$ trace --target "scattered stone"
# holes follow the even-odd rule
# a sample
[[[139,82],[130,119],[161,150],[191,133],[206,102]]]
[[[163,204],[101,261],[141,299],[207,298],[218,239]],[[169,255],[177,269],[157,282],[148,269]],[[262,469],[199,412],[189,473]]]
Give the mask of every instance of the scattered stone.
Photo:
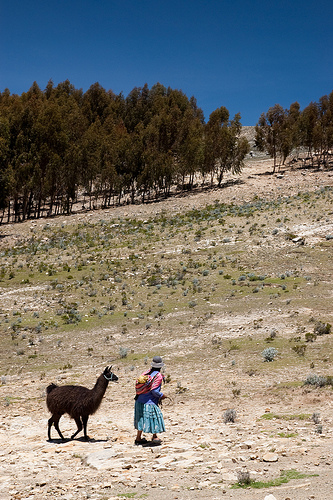
[[[265,496],[264,500],[277,500],[275,496],[271,494],[270,494],[266,496]]]
[[[277,462],[279,457],[278,456],[276,453],[268,452],[263,457],[263,461],[266,462]]]
[[[248,449],[252,448],[255,444],[255,442],[253,441],[245,441],[245,442],[240,444],[240,448],[243,449]]]

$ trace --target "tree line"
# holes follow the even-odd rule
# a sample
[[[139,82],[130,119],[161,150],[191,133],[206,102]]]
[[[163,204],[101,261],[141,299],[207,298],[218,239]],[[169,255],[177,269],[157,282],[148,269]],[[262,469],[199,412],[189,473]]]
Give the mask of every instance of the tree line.
[[[76,88],[67,80],[55,86],[51,79],[43,91],[35,81],[27,92],[17,95],[6,89],[0,94],[0,223],[61,214],[71,214],[74,203],[82,202],[82,208],[107,207],[115,204],[144,202],[170,195],[172,190],[191,190],[196,182],[204,182],[207,178],[220,187],[226,172],[240,174],[250,145],[241,134],[242,127],[240,113],[231,118],[227,109],[223,106],[212,112],[207,123],[194,97],[188,98],[182,91],[161,85],[136,87],[126,96],[105,90],[99,83],[95,83],[85,92]],[[301,111],[299,103],[295,101],[288,110],[277,104],[261,115],[256,126],[255,142],[258,149],[267,152],[274,160],[274,170],[293,153],[295,158],[300,150],[305,150],[310,164],[327,167],[332,163],[333,133],[333,90],[330,95],[321,97],[318,102],[312,102]]]
[[[294,151],[295,158],[301,149],[307,153],[306,159],[311,166],[317,165],[319,167],[328,167],[332,164],[333,134],[333,92],[320,98],[318,102],[312,102],[301,111],[300,106],[298,102],[292,103],[289,109],[284,109],[278,104],[270,108],[267,112],[262,114],[256,126],[256,145],[259,150],[268,152],[274,160],[274,172],[278,165],[284,164],[288,156]]]
[[[249,149],[248,141],[241,134],[240,114],[231,119],[228,110],[223,106],[212,112],[207,123],[194,97],[188,98],[182,91],[165,87],[158,83],[150,88],[146,85],[132,90],[127,97],[106,90],[98,83],[93,84],[86,92],[76,88],[67,80],[55,86],[51,80],[43,91],[35,81],[28,91],[21,95],[11,94],[7,88],[0,95],[0,214],[0,222],[22,221],[31,218],[72,213],[73,204],[81,199],[84,208],[107,207],[113,204],[144,202],[158,197],[170,195],[172,189],[192,189],[198,178],[204,181],[207,177],[220,186],[226,171],[239,173]]]

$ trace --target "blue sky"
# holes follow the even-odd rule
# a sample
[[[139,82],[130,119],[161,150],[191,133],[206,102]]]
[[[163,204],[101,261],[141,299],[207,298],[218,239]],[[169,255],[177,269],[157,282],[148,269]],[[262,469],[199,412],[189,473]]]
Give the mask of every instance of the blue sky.
[[[0,92],[7,88],[13,93],[20,94],[27,91],[35,80],[43,90],[51,78],[55,85],[67,79],[76,87],[86,90],[97,81],[106,89],[126,95],[134,88],[148,83],[149,87],[159,82],[168,87],[180,89],[190,98],[193,94],[207,121],[211,112],[221,106],[226,106],[232,116],[240,111],[243,125],[254,125],[262,112],[277,103],[288,109],[292,102],[298,101],[302,108],[333,90],[333,0],[289,0],[263,1],[232,0],[152,1],[116,0],[102,1],[72,0],[51,2],[36,0],[0,0]]]

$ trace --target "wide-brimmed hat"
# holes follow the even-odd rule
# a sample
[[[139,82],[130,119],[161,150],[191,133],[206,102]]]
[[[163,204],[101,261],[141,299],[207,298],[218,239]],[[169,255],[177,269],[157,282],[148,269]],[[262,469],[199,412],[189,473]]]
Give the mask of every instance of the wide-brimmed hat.
[[[152,368],[161,368],[165,365],[164,364],[161,357],[159,356],[154,356],[151,364]]]

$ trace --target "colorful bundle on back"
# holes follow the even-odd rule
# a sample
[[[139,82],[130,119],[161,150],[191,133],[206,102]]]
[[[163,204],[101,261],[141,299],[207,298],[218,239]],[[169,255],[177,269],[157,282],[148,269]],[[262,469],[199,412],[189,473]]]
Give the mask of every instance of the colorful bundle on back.
[[[147,393],[156,388],[160,385],[163,379],[163,376],[159,373],[158,373],[153,377],[146,373],[142,373],[136,381],[135,387],[136,389],[136,394],[138,395]]]

